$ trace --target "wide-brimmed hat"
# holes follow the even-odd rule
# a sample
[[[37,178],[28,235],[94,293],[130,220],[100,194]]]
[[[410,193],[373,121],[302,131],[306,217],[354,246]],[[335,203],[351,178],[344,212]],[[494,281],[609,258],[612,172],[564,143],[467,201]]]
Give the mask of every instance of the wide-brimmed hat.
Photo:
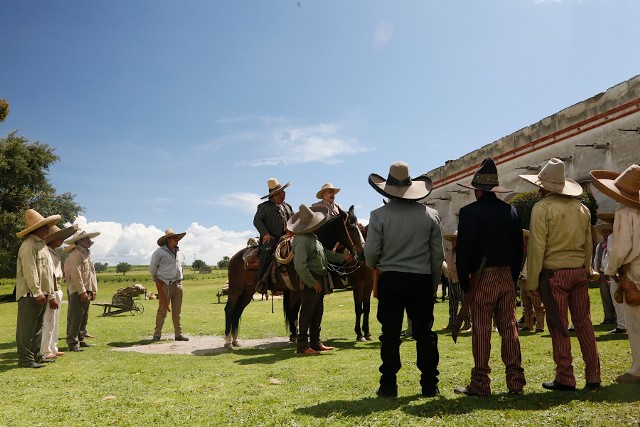
[[[613,224],[615,216],[615,212],[598,212],[596,215],[598,219]]]
[[[61,215],[53,215],[45,218],[39,213],[33,209],[27,209],[25,213],[25,218],[26,228],[16,233],[16,237],[23,238],[32,232],[43,226],[57,223],[62,219]]]
[[[73,245],[66,246],[63,248],[63,252],[68,254],[69,253],[73,251],[76,247],[76,245],[75,244],[71,244]]]
[[[598,234],[603,234],[604,231],[607,230],[613,231],[613,226],[611,223],[607,222],[600,222],[596,224],[595,223],[594,228]]]
[[[57,225],[53,225],[49,227],[49,233],[44,239],[45,243],[49,243],[57,239],[61,239],[65,240],[72,235],[77,232],[78,228],[77,224],[73,224],[72,226],[62,229],[60,229]]]
[[[613,172],[602,170],[594,170],[590,172],[594,184],[602,193],[615,200],[628,206],[635,208],[640,209],[640,165],[634,164],[621,173]]]
[[[261,199],[265,199],[270,197],[283,190],[289,186],[290,182],[285,183],[287,184],[281,185],[276,178],[269,178],[267,181],[268,189],[269,193],[265,196],[261,197]]]
[[[448,241],[451,242],[455,240],[457,240],[457,236],[458,232],[456,229],[452,234],[447,234],[443,235],[443,238]]]
[[[287,229],[296,234],[307,234],[312,232],[319,228],[324,222],[327,217],[328,209],[323,206],[314,206],[308,207],[303,204],[301,204],[298,212],[293,215],[287,222]]]
[[[90,239],[96,237],[101,234],[99,233],[101,232],[96,232],[88,233],[82,230],[78,230],[72,237],[64,241],[64,243],[68,245],[72,245],[76,242],[85,238],[89,238]]]
[[[333,191],[334,189],[334,194],[338,193],[340,190],[340,188],[335,188],[331,183],[327,183],[322,186],[322,188],[317,192],[316,196],[318,199],[322,199],[322,198],[324,191],[332,189]]]
[[[433,187],[431,179],[423,174],[416,178],[412,179],[409,174],[409,168],[407,163],[399,161],[391,164],[388,176],[386,180],[379,175],[373,173],[369,175],[368,182],[377,192],[389,198],[403,199],[416,201],[423,199],[429,195]]]
[[[552,158],[547,163],[540,171],[537,175],[518,175],[523,179],[543,189],[559,194],[571,196],[578,196],[585,190],[575,181],[565,177],[565,165],[563,161],[556,158]]]
[[[186,232],[180,233],[174,233],[174,231],[170,228],[166,230],[164,235],[160,237],[157,241],[158,246],[163,246],[165,243],[167,238],[171,237],[175,237],[174,236],[178,238],[178,241],[182,239],[186,234]]]
[[[489,157],[484,160],[474,175],[470,183],[457,183],[462,187],[484,191],[498,193],[510,193],[512,190],[502,187],[499,184],[497,168],[493,159]]]

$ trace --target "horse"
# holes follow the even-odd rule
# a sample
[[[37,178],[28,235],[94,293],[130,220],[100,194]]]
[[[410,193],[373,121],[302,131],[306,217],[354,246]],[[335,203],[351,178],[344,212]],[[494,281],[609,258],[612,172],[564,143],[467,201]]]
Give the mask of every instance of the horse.
[[[243,248],[230,259],[228,269],[229,295],[225,307],[225,348],[238,347],[238,331],[241,316],[244,310],[251,301],[256,289],[258,278],[258,269],[245,269],[243,256],[249,248]],[[276,283],[272,284],[272,291],[283,291],[283,306],[285,321],[288,325],[290,334],[290,340],[294,341],[297,334],[297,321],[300,304],[299,290],[300,281],[291,261],[275,268]],[[320,233],[335,244],[340,243],[353,253],[363,252],[363,242],[358,227],[349,220],[349,213],[340,210],[340,215],[330,218],[315,232]]]

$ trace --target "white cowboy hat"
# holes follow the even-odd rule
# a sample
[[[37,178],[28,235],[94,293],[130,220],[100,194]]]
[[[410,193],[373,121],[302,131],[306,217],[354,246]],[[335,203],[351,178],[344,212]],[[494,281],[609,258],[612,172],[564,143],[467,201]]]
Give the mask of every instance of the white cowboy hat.
[[[178,241],[182,239],[186,234],[186,232],[180,233],[174,233],[174,231],[170,228],[166,230],[164,235],[160,237],[157,241],[158,246],[163,246],[165,243],[167,238],[174,236],[178,238]]]
[[[327,183],[322,186],[322,188],[317,192],[316,197],[316,198],[321,199],[323,199],[322,198],[324,191],[332,189],[333,191],[334,189],[334,194],[338,193],[340,190],[340,188],[335,188],[331,183]]]
[[[408,164],[401,161],[391,163],[388,176],[386,180],[379,175],[373,173],[369,175],[368,182],[375,190],[384,196],[390,198],[403,199],[417,201],[423,199],[429,195],[432,189],[432,180],[425,175],[422,175],[414,179],[410,178]]]
[[[603,194],[625,205],[633,208],[640,209],[640,165],[634,164],[621,173],[613,172],[602,170],[594,170],[590,172],[594,184]]]
[[[61,215],[53,215],[45,218],[39,213],[33,209],[27,209],[25,213],[25,218],[26,228],[21,231],[16,233],[16,237],[23,238],[32,232],[43,226],[57,223],[62,219]]]
[[[595,223],[594,228],[598,234],[602,235],[605,230],[608,230],[613,231],[613,227],[611,223],[605,222],[600,222],[596,224]]]
[[[61,239],[65,240],[69,237],[76,233],[78,228],[77,224],[72,225],[72,226],[62,229],[55,225],[49,226],[49,233],[44,239],[45,243],[47,244],[57,239]]]
[[[269,194],[265,196],[261,197],[261,199],[265,199],[270,197],[290,186],[290,181],[283,185],[280,185],[280,184],[276,178],[269,178],[267,181]]]
[[[571,196],[579,196],[585,190],[575,181],[565,177],[565,166],[563,161],[556,158],[552,158],[547,163],[540,171],[537,175],[518,175],[523,179],[543,189],[559,194]]]
[[[98,232],[87,233],[87,232],[80,230],[79,230],[71,237],[63,242],[68,245],[72,245],[76,242],[85,238],[89,238],[90,239],[96,237],[101,234]]]
[[[307,234],[311,233],[320,227],[324,222],[327,217],[328,209],[323,206],[316,206],[308,207],[302,203],[299,208],[299,212],[295,213],[287,222],[287,229],[296,234]]]
[[[443,238],[448,241],[451,242],[458,239],[457,238],[458,230],[456,230],[451,234],[447,234],[443,235]]]
[[[462,187],[484,191],[498,193],[510,193],[512,190],[499,186],[497,168],[493,159],[488,156],[481,164],[479,168],[475,173],[470,183],[457,183]]]

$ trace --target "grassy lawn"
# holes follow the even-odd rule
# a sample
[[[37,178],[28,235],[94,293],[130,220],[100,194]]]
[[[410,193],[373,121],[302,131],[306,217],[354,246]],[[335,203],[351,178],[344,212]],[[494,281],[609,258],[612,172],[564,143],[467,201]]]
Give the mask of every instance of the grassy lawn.
[[[56,425],[101,426],[210,425],[293,426],[333,425],[368,426],[457,425],[461,426],[516,425],[640,425],[640,387],[636,385],[616,385],[611,380],[629,367],[631,358],[627,336],[606,336],[611,326],[599,326],[602,316],[598,289],[591,288],[592,310],[602,364],[603,388],[597,391],[584,391],[584,368],[576,338],[572,340],[579,391],[566,393],[552,392],[542,389],[541,382],[553,379],[554,369],[549,333],[522,335],[521,340],[525,373],[528,383],[522,396],[508,396],[499,351],[499,336],[494,334],[492,360],[492,396],[488,398],[462,397],[453,393],[453,388],[467,384],[472,364],[470,333],[463,333],[456,345],[442,329],[448,319],[447,303],[436,304],[436,329],[439,334],[440,366],[440,397],[424,398],[420,395],[413,340],[406,340],[401,348],[404,365],[399,374],[399,398],[392,400],[377,399],[374,394],[379,378],[379,325],[375,319],[375,299],[371,323],[375,342],[355,343],[352,295],[347,291],[338,291],[326,298],[322,337],[335,351],[316,356],[296,356],[294,346],[264,349],[241,348],[213,355],[158,355],[113,351],[114,347],[149,344],[153,330],[157,301],[141,301],[146,309],[143,314],[102,317],[100,307],[92,307],[89,325],[97,346],[81,353],[67,354],[43,369],[18,369],[15,342],[16,303],[0,303],[0,377],[5,403],[0,414],[0,426],[52,426]],[[224,273],[215,271],[207,275],[192,274],[185,283],[183,325],[186,335],[222,335],[224,327],[224,304],[217,304],[216,294],[226,282]],[[274,314],[271,301],[253,301],[247,309],[241,324],[240,339],[288,336],[283,319],[280,300],[274,300]],[[100,274],[98,302],[108,302],[118,288],[137,282],[151,288],[151,283],[141,270],[123,276],[134,280],[128,283],[110,280],[112,273]],[[12,285],[4,280],[0,285],[0,295],[11,293]],[[62,307],[61,331],[66,329],[66,308]],[[167,319],[164,332],[171,334],[171,321]],[[62,332],[61,349],[66,350]]]

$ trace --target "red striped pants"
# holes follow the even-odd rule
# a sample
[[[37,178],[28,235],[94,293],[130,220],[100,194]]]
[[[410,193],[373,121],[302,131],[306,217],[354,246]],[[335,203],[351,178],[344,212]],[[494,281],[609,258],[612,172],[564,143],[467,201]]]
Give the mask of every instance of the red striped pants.
[[[553,297],[556,303],[560,319],[565,330],[568,330],[568,310],[570,311],[572,320],[579,343],[585,365],[585,378],[588,383],[601,383],[600,363],[596,345],[595,336],[590,315],[590,301],[588,293],[588,280],[584,268],[556,270],[549,281]],[[576,381],[573,370],[570,337],[564,335],[549,322],[549,307],[547,307],[547,322],[552,341],[554,362],[557,364],[555,382],[575,387]]]
[[[509,391],[521,391],[526,382],[521,364],[521,352],[518,335],[515,314],[515,287],[509,266],[502,268],[490,268],[483,272],[471,304],[472,332],[472,342],[474,361],[469,389],[481,395],[487,395],[491,394],[489,373],[491,372],[489,365],[491,346],[492,322],[495,314],[495,323],[502,340],[501,355],[506,368],[506,381]]]

